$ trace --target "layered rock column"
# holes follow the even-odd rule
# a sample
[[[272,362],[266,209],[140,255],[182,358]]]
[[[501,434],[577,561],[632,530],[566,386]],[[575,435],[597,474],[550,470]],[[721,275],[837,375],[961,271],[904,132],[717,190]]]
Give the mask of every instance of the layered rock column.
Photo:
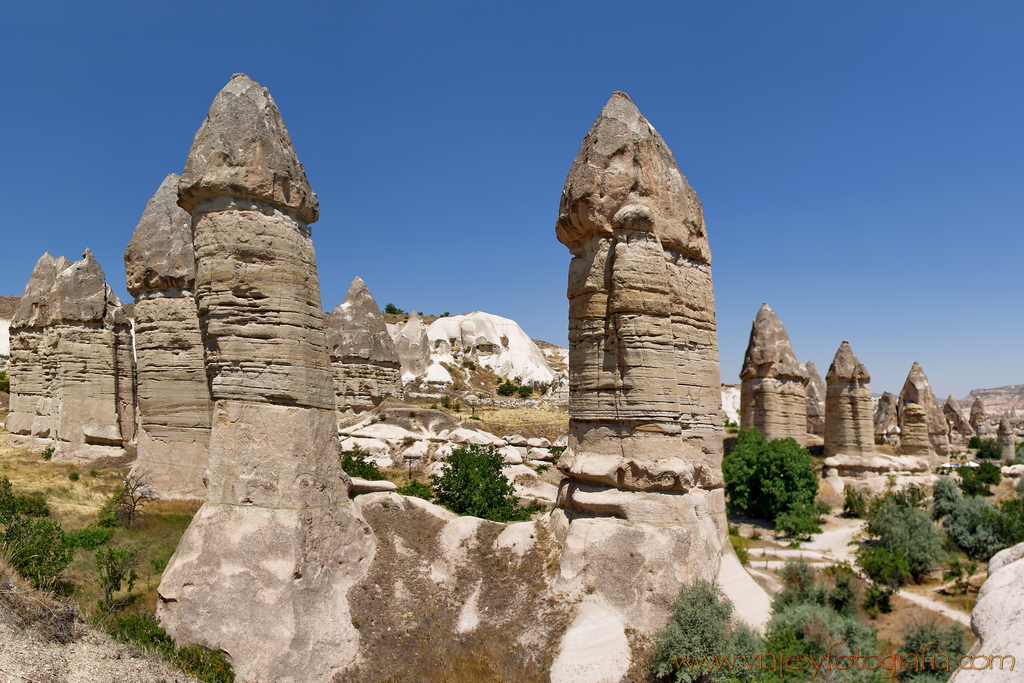
[[[916,403],[908,403],[903,408],[900,415],[901,423],[901,435],[899,451],[903,455],[935,456],[929,436],[929,416],[924,406]]]
[[[205,500],[206,488],[203,479],[207,464],[212,405],[207,384],[203,348],[194,296],[195,282],[195,260],[192,241],[191,216],[177,205],[178,174],[167,176],[147,205],[125,253],[125,261],[128,291],[135,297],[135,328],[139,422],[137,458],[132,471],[160,498]]]
[[[874,431],[872,401],[869,383],[870,376],[866,368],[856,357],[847,341],[843,341],[836,354],[826,376],[827,389],[824,440],[824,450],[826,457],[842,455],[859,456],[863,455],[870,456],[874,454]]]
[[[876,407],[874,417],[874,435],[882,436],[891,447],[898,448],[900,440],[900,434],[898,404],[898,397],[886,390],[880,398]]]
[[[1015,459],[1016,439],[1016,434],[1007,416],[1005,414],[1000,420],[997,431],[997,440],[1002,448],[1002,460],[1011,462]]]
[[[991,426],[988,421],[987,413],[983,401],[976,397],[971,407],[970,418],[970,423],[976,436],[983,437],[987,437],[992,436],[993,431]]]
[[[339,413],[360,412],[374,408],[387,397],[401,397],[401,366],[394,344],[378,306],[362,279],[357,276],[353,281],[344,302],[336,307],[327,317],[327,337],[334,377],[335,402]]]
[[[565,543],[559,573],[566,586],[587,586],[601,602],[639,631],[649,633],[661,626],[681,583],[700,577],[714,579],[727,537],[721,465],[722,433],[717,339],[709,250],[701,203],[678,169],[670,149],[624,93],[613,94],[585,138],[563,188],[556,233],[573,255],[569,270],[569,444],[557,465],[567,477],[561,485],[555,517]]]
[[[200,642],[229,653],[239,680],[324,681],[343,669],[357,657],[358,635],[351,621],[345,593],[364,572],[373,552],[373,537],[348,500],[349,478],[340,470],[331,367],[326,342],[310,224],[318,218],[318,205],[277,108],[267,89],[238,73],[217,96],[194,140],[179,187],[179,204],[191,214],[196,262],[196,299],[214,408],[210,441],[207,498],[181,540],[159,586],[158,618],[178,643]]]
[[[807,423],[806,388],[809,378],[806,368],[795,357],[787,332],[776,314],[765,302],[754,319],[741,374],[741,429],[758,429],[767,440],[793,438],[801,446],[806,445]]]
[[[809,379],[806,388],[807,433],[820,435],[824,434],[825,418],[826,386],[812,360],[805,364]]]
[[[899,396],[899,407],[901,430],[905,439],[904,414],[907,405],[911,403],[918,404],[924,409],[927,421],[927,431],[931,448],[935,452],[941,455],[946,453],[949,449],[948,426],[941,406],[932,390],[928,379],[919,363],[914,362]]]
[[[959,404],[952,395],[949,395],[943,405],[943,412],[949,426],[949,434],[950,444],[954,447],[961,450],[965,448],[968,441],[974,434],[974,430]]]

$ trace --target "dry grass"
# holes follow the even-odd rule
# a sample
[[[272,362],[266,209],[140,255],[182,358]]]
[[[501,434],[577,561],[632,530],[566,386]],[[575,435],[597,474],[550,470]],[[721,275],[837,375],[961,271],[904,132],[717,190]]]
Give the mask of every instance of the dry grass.
[[[4,559],[0,556],[0,619],[13,629],[20,630],[32,629],[47,642],[66,643],[73,641],[77,636],[76,624],[82,622],[78,612],[70,606],[56,601],[53,596],[43,591],[33,589],[7,563]]]
[[[907,626],[916,623],[936,623],[945,626],[956,622],[931,610],[920,606],[902,597],[898,593],[890,599],[893,610],[890,614],[880,614],[871,620],[871,625],[877,629],[880,648],[885,654],[899,650],[902,651],[902,645]],[[965,627],[965,643],[969,649],[977,639],[970,629]]]

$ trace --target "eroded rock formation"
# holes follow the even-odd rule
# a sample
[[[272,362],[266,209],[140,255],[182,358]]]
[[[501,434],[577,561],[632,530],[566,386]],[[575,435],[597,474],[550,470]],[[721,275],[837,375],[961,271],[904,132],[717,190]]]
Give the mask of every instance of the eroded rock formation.
[[[949,433],[950,445],[956,449],[961,451],[965,448],[968,441],[974,434],[974,430],[959,404],[951,394],[947,398],[943,406],[943,412],[946,418],[949,429]]]
[[[844,455],[857,456],[874,454],[874,426],[869,374],[865,366],[857,359],[847,341],[843,340],[826,375],[827,388],[824,439],[824,450],[826,457]]]
[[[1016,438],[1016,434],[1007,416],[1005,414],[1000,420],[997,431],[997,439],[1002,448],[1002,460],[1011,462],[1015,459]]]
[[[106,283],[102,268],[87,248],[81,260],[74,263],[44,254],[36,265],[11,326],[11,415],[8,422],[12,445],[26,445],[37,450],[52,442],[55,447],[54,459],[86,461],[101,457],[122,456],[135,449],[135,400],[131,326],[115,294]]]
[[[987,412],[983,400],[976,397],[971,407],[970,419],[970,423],[976,435],[983,438],[992,436],[994,432],[988,420]]]
[[[413,311],[406,322],[393,338],[394,344],[400,360],[402,377],[403,381],[411,379],[421,375],[426,372],[431,363],[430,352],[430,344],[426,329],[416,311]]]
[[[327,317],[327,337],[334,377],[335,402],[339,413],[360,412],[377,406],[387,397],[402,397],[401,370],[399,358],[379,307],[361,278],[355,277],[343,303],[337,306]]]
[[[906,455],[933,456],[935,454],[929,436],[929,417],[925,407],[917,403],[906,403],[900,414],[901,426],[900,453]]]
[[[900,416],[902,438],[906,440],[905,420],[904,413],[907,405],[911,403],[918,404],[924,409],[927,423],[926,427],[931,449],[940,455],[947,453],[949,449],[948,426],[945,415],[940,404],[934,394],[927,377],[919,363],[914,362],[899,396],[898,408]]]
[[[820,435],[824,434],[826,407],[825,408],[826,386],[812,360],[805,364],[809,379],[806,388],[807,433]]]
[[[758,429],[768,440],[792,438],[801,446],[806,445],[807,425],[806,387],[809,377],[806,368],[796,359],[787,333],[779,318],[765,302],[754,319],[741,373],[741,429]]]
[[[886,391],[880,398],[875,409],[874,420],[874,435],[883,437],[888,444],[895,449],[899,447],[900,434],[898,408],[898,398],[890,392]]]
[[[349,587],[362,576],[374,552],[373,536],[348,499],[348,478],[339,467],[332,371],[326,341],[310,224],[318,219],[318,205],[277,108],[267,89],[237,73],[216,97],[194,140],[179,186],[179,204],[191,214],[196,263],[196,299],[214,408],[210,441],[207,499],[189,526],[164,574],[159,589],[158,617],[177,642],[200,642],[229,653],[239,680],[324,681],[354,662],[359,642],[346,597]]]
[[[125,253],[125,262],[128,290],[135,298],[135,334],[139,415],[138,453],[133,472],[160,498],[205,500],[206,490],[203,478],[207,465],[212,404],[207,386],[203,347],[194,297],[195,267],[190,215],[177,205],[178,174],[169,174],[147,204]]]

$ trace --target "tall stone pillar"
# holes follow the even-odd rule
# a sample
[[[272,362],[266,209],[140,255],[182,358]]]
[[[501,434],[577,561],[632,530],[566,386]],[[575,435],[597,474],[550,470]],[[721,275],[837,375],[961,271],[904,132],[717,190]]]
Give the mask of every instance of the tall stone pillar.
[[[310,224],[318,218],[318,205],[270,92],[242,74],[236,74],[217,96],[195,138],[179,186],[179,204],[191,214],[196,263],[196,300],[214,409],[210,436],[207,499],[184,535],[161,580],[158,617],[177,642],[200,642],[229,653],[240,681],[324,681],[356,658],[358,634],[351,622],[345,593],[364,572],[373,554],[373,536],[348,499],[349,478],[340,469],[331,368],[326,342]]]
[[[826,457],[845,455],[874,455],[874,425],[869,373],[866,368],[855,356],[848,342],[843,340],[826,375],[826,407],[824,437],[824,451]]]
[[[899,396],[899,410],[901,426],[901,432],[905,433],[904,424],[906,420],[903,414],[907,405],[913,403],[920,405],[924,409],[927,420],[927,431],[931,450],[940,455],[948,453],[949,447],[948,424],[941,406],[933,392],[928,379],[919,363],[914,362]]]
[[[718,354],[709,248],[701,204],[677,166],[670,149],[624,93],[614,93],[584,139],[563,190],[555,233],[572,254],[568,280],[569,318],[570,443],[557,464],[567,478],[561,484],[555,516],[564,539],[560,577],[570,585],[591,587],[596,596],[637,630],[649,633],[661,626],[680,585],[695,578],[715,579],[727,536],[721,464],[722,440]]]
[[[997,440],[1002,448],[1002,461],[1007,462],[1011,462],[1015,459],[1016,439],[1016,434],[1006,414],[1000,420],[997,431]]]
[[[959,404],[954,398],[951,393],[944,403],[942,408],[949,427],[949,437],[951,446],[962,451],[971,437],[974,436],[974,430]]]
[[[205,500],[206,488],[203,479],[207,464],[212,405],[205,372],[203,346],[194,296],[195,282],[195,260],[192,241],[191,216],[177,205],[178,174],[169,174],[147,204],[125,253],[127,288],[135,298],[135,333],[139,422],[137,458],[132,471],[160,498]]]
[[[805,364],[809,379],[806,388],[807,432],[811,434],[823,435],[825,422],[825,408],[826,386],[812,360]]]

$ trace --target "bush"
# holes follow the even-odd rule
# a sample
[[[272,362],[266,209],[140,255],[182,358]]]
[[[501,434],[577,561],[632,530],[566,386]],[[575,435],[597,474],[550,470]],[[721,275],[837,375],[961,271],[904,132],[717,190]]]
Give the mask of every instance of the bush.
[[[789,536],[808,537],[813,534],[821,533],[821,529],[818,523],[819,515],[817,510],[814,506],[800,505],[778,515],[775,520],[775,529]]]
[[[863,518],[866,516],[868,507],[868,498],[863,494],[847,484],[844,488],[844,493],[843,516],[851,518]]]
[[[957,484],[950,477],[942,477],[934,484],[933,493],[932,518],[936,520],[943,518],[956,508],[962,498],[962,494]]]
[[[475,362],[467,360],[468,361],[463,361],[461,365],[466,368],[472,371],[476,369],[476,365]]]
[[[526,398],[533,393],[533,388],[528,385],[520,385],[516,390],[516,392],[520,398]]]
[[[499,522],[520,521],[528,520],[539,507],[535,505],[520,508],[512,485],[502,472],[503,457],[496,449],[488,446],[470,445],[457,448],[446,458],[447,465],[441,474],[431,475],[431,485],[437,502],[458,514],[475,516]]]
[[[387,303],[384,310],[386,314],[400,315],[404,315],[405,311],[397,307],[391,303]]]
[[[6,393],[10,393],[10,381],[6,371],[0,371],[0,392]]]
[[[51,460],[55,452],[55,447],[49,444],[41,453],[41,458],[47,461]]]
[[[72,481],[77,481],[81,478],[79,472],[75,471],[71,471],[68,475],[69,480]]]
[[[138,564],[138,548],[126,548],[103,546],[96,550],[96,568],[103,597],[100,603],[101,610],[109,610],[116,606],[112,601],[114,593],[120,590],[125,584],[127,593],[131,592],[138,577],[135,569]]]
[[[68,542],[76,547],[91,551],[108,542],[114,533],[114,529],[110,527],[87,527],[87,528],[74,532],[68,535]]]
[[[941,532],[934,527],[930,514],[911,505],[916,496],[901,492],[887,492],[871,506],[866,531],[878,539],[877,545],[888,549],[892,558],[901,557],[915,581],[920,581],[929,570],[938,565],[943,541]]]
[[[998,486],[1001,481],[1001,470],[999,466],[989,462],[981,463],[979,467],[974,469],[975,475],[980,482],[994,486]]]
[[[798,512],[813,507],[818,488],[817,472],[807,451],[799,447],[793,439],[774,440],[766,443],[763,436],[756,430],[740,430],[735,447],[722,461],[727,494],[733,507],[754,516],[775,520],[781,514],[792,511]]]
[[[120,526],[124,528],[130,528],[141,517],[143,507],[149,502],[154,500],[154,495],[143,477],[129,473],[100,510],[98,524],[103,527],[109,527]]]
[[[726,671],[691,668],[680,662],[698,660],[719,655],[752,655],[764,646],[759,637],[744,626],[733,621],[733,604],[722,592],[718,585],[697,578],[693,583],[683,585],[673,606],[666,626],[656,634],[652,668],[658,676],[681,683],[718,681],[755,678],[758,671],[741,667]]]
[[[111,636],[121,642],[130,644],[143,650],[156,654],[173,663],[185,673],[208,683],[233,683],[234,677],[231,665],[222,654],[199,645],[190,645],[177,650],[173,641],[152,615],[147,614],[140,616],[132,615],[116,616],[107,621],[107,629]]]
[[[980,436],[975,435],[970,437],[967,444],[967,448],[972,449],[980,449],[982,445],[982,440]]]
[[[16,515],[7,523],[7,527],[0,539],[0,552],[7,557],[10,565],[37,588],[50,588],[55,584],[59,576],[71,561],[75,548],[68,541],[60,525],[49,519],[31,519]]]
[[[959,486],[964,495],[969,496],[991,496],[990,486],[979,478],[974,468],[966,467],[962,467],[957,470],[960,479]]]
[[[986,438],[981,441],[976,457],[979,459],[1000,460],[1002,456],[1002,447],[996,439],[992,438]]]
[[[511,396],[516,393],[518,387],[510,382],[506,381],[501,384],[497,386],[496,392],[501,396]]]
[[[995,514],[996,509],[987,501],[982,498],[974,496],[965,497],[959,496],[951,503],[943,503],[947,508],[943,520],[943,525],[951,540],[970,557],[982,560],[986,560],[1006,546],[1000,537]]]
[[[966,640],[966,629],[959,624],[951,623],[944,626],[933,621],[909,623],[903,635],[904,651],[918,653],[926,652],[947,654],[950,662],[956,662],[967,653]],[[917,683],[941,683],[949,680],[949,672],[931,669],[933,662],[926,657],[919,670],[904,669],[900,675],[901,680]]]
[[[407,496],[415,496],[429,501],[433,499],[433,493],[429,485],[413,480],[404,486],[398,488],[397,493]]]
[[[368,459],[369,453],[359,445],[355,445],[350,449],[342,452],[340,456],[342,469],[351,476],[373,481],[383,480],[384,477],[374,461]]]

